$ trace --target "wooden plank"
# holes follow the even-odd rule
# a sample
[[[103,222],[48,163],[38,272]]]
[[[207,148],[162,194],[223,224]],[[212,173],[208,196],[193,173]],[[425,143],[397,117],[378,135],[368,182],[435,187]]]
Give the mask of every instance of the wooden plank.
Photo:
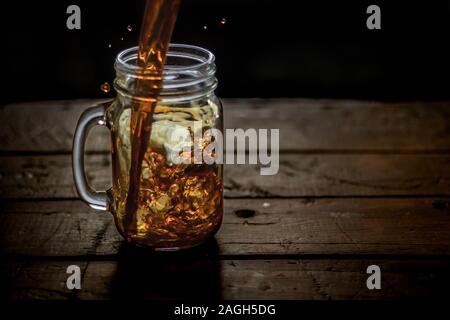
[[[184,259],[151,259],[147,256],[132,259],[124,258],[114,261],[49,261],[27,262],[6,262],[0,263],[3,296],[10,300],[31,299],[49,299],[53,300],[76,299],[84,300],[101,299],[197,299],[201,301],[207,301],[219,299],[348,299],[380,299],[432,297],[440,298],[448,296],[449,274],[450,261],[422,260],[339,260],[335,259],[311,260],[221,260],[223,261]],[[67,270],[68,265],[78,265],[82,270],[83,277],[80,290],[71,291],[66,288]],[[378,265],[382,272],[381,290],[369,290],[366,286],[367,275],[366,268],[373,264]]]
[[[402,151],[450,151],[450,102],[423,102],[389,103],[343,100],[281,99],[223,99],[225,126],[229,128],[280,128],[281,150],[299,151],[356,150],[397,152]],[[12,152],[16,151],[27,152],[39,151],[44,152],[71,152],[72,136],[79,116],[84,109],[100,101],[96,100],[72,100],[70,101],[54,101],[14,104],[0,106],[0,142],[0,152]],[[87,149],[91,151],[109,151],[109,133],[104,129],[95,131],[89,138]]]
[[[278,174],[271,176],[261,176],[259,165],[225,165],[225,197],[305,197],[328,196],[371,196],[450,195],[450,155],[376,155],[372,154],[350,155],[338,155],[328,154],[314,155],[282,154],[280,158],[280,168]],[[50,155],[48,156],[4,156],[0,157],[0,198],[69,198],[78,197],[73,183],[71,155]],[[86,161],[88,177],[94,186],[100,190],[108,188],[111,184],[110,154],[88,155]]]
[[[0,157],[0,198],[57,198],[78,197],[73,181],[72,164],[72,160],[70,155],[58,155],[54,156],[8,156]],[[86,170],[88,178],[96,188],[104,190],[111,185],[111,180],[110,155],[106,154],[100,155],[91,155],[86,157]]]
[[[0,140],[2,143],[0,147],[0,151],[6,152],[11,151],[16,151],[71,152],[73,134],[79,117],[85,109],[95,104],[100,102],[100,100],[68,100],[64,101],[49,101],[30,103],[22,103],[5,105],[0,107]],[[89,138],[89,150],[109,150],[108,129],[103,130],[93,130]],[[100,149],[92,146],[101,146]]]
[[[346,255],[350,254],[383,255],[450,255],[450,204],[448,199],[381,199],[363,198],[356,201],[352,199],[320,199],[312,200],[290,199],[270,199],[256,200],[242,199],[226,200],[223,226],[216,236],[218,255],[316,255],[331,254]],[[116,230],[111,213],[95,212],[80,201],[43,201],[41,202],[3,202],[0,217],[0,253],[5,256],[81,256],[116,255],[123,248],[123,242]],[[250,210],[250,215],[243,215],[236,211],[243,209]]]

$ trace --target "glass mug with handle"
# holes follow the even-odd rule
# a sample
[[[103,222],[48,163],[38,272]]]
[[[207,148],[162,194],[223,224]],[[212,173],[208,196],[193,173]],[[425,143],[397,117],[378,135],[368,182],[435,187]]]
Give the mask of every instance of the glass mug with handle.
[[[86,110],[80,117],[75,133],[73,145],[73,169],[75,184],[80,197],[93,208],[112,212],[119,232],[129,243],[158,250],[174,250],[196,246],[209,238],[216,233],[220,226],[223,214],[223,164],[174,161],[174,150],[179,150],[180,141],[193,141],[194,127],[200,125],[202,132],[211,129],[222,131],[222,106],[214,91],[217,86],[215,71],[214,55],[206,49],[189,45],[171,44],[167,56],[163,74],[163,84],[157,104],[154,110],[150,141],[142,163],[142,172],[139,186],[136,212],[127,212],[125,204],[129,188],[131,152],[130,134],[131,99],[136,98],[134,88],[137,78],[143,76],[136,64],[138,47],[125,50],[118,55],[115,62],[116,78],[114,84],[117,96],[111,103],[97,105]],[[100,192],[93,190],[87,182],[84,167],[84,148],[88,131],[95,125],[106,126],[111,131],[112,151],[112,188],[106,191]],[[134,221],[134,226],[131,230],[127,224],[131,214]],[[184,133],[189,136],[180,140]]]

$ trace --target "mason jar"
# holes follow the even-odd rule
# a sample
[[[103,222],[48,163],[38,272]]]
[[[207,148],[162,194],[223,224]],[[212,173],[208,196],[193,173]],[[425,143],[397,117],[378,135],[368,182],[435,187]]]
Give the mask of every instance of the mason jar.
[[[108,210],[113,214],[118,231],[130,243],[159,250],[174,250],[191,247],[199,244],[214,235],[220,226],[223,214],[223,164],[194,161],[194,144],[203,147],[202,143],[195,144],[195,135],[216,130],[222,131],[222,106],[215,93],[217,82],[215,71],[214,55],[208,50],[195,46],[179,44],[171,44],[167,55],[163,73],[162,87],[153,113],[150,138],[143,158],[137,196],[132,200],[136,202],[136,209],[131,212],[125,208],[130,186],[131,137],[130,120],[132,116],[132,103],[147,97],[135,93],[136,81],[146,75],[136,65],[138,47],[125,50],[118,55],[115,62],[116,77],[114,83],[116,98],[111,102],[91,107],[81,115],[75,133],[73,145],[73,168],[75,185],[81,198],[95,209]],[[84,169],[84,145],[89,129],[95,125],[107,126],[111,133],[112,175],[112,187],[105,192],[93,190],[87,181]]]

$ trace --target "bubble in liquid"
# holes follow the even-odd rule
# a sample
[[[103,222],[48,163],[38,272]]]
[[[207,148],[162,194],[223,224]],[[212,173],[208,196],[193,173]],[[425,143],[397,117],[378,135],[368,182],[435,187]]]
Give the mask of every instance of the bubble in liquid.
[[[226,18],[222,18],[220,21],[221,24],[224,25],[225,25],[226,21]]]
[[[127,30],[131,32],[132,31],[132,27],[133,26],[129,25],[127,26]]]
[[[103,92],[108,93],[110,90],[110,84],[107,82],[105,82],[101,84],[100,87],[100,88]]]

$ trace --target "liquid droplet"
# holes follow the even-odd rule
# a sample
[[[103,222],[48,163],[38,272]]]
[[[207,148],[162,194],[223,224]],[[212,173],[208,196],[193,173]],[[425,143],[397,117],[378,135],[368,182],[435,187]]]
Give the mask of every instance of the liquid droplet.
[[[108,48],[111,48],[113,46],[110,44],[108,44]]]
[[[221,24],[224,25],[225,25],[226,21],[226,18],[222,18],[220,21]]]
[[[131,32],[132,31],[132,27],[133,26],[129,25],[127,26],[127,30]]]
[[[122,37],[119,39],[122,41],[125,39]]]
[[[205,30],[207,30],[207,25],[204,25],[203,28]]]
[[[110,84],[107,82],[105,82],[101,84],[100,87],[100,88],[103,92],[108,93],[110,90]]]

